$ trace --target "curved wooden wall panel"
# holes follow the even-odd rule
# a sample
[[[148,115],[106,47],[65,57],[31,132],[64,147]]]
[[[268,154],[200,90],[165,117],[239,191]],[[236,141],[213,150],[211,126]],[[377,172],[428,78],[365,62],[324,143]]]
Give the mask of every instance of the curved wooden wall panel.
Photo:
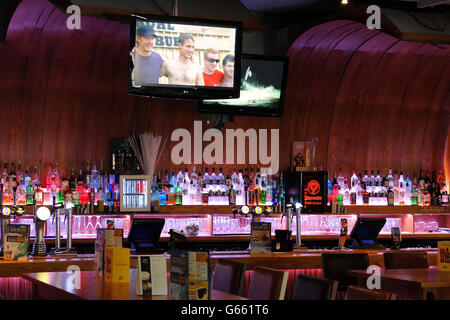
[[[291,110],[289,142],[310,140],[315,136],[319,137],[318,159],[332,174],[341,168],[348,176],[353,170],[380,169],[384,172],[391,168],[401,171],[418,172],[422,168],[430,170],[444,170],[444,154],[446,146],[446,136],[450,121],[449,117],[450,103],[448,93],[450,85],[449,61],[450,47],[446,45],[439,48],[429,44],[401,41],[376,30],[370,30],[358,23],[346,21],[335,21],[312,28],[300,36],[289,49],[291,69],[287,100],[290,106],[296,106]]]
[[[308,141],[317,136],[319,140],[317,154],[318,162],[329,170],[331,175],[340,168],[349,175],[352,170],[381,169],[384,173],[390,168],[411,172],[424,168],[438,170],[443,168],[449,121],[449,45],[437,47],[429,44],[402,41],[376,30],[369,30],[362,24],[347,20],[341,20],[318,25],[302,34],[289,49],[290,65],[284,115],[280,118],[235,116],[233,123],[227,123],[225,128],[280,129],[280,167],[285,170],[290,164],[292,141]],[[104,161],[106,169],[110,167],[110,145],[112,137],[126,136],[149,130],[167,136],[176,128],[186,128],[192,132],[194,120],[200,120],[201,116],[195,112],[196,103],[192,101],[152,99],[127,95],[129,26],[107,20],[82,16],[80,30],[66,29],[66,16],[46,0],[23,0],[11,20],[6,43],[0,43],[0,58],[2,62],[0,77],[0,160],[20,160],[27,166],[38,165],[43,177],[48,162],[58,162],[63,170],[79,169],[85,160]],[[170,146],[175,145],[169,142],[161,159],[159,170],[178,168],[170,162]]]

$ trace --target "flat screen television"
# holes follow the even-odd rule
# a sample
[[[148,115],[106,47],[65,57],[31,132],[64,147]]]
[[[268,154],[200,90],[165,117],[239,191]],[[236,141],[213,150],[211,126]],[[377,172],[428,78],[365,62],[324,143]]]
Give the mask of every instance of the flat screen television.
[[[134,218],[132,221],[128,236],[128,241],[131,245],[131,249],[139,253],[152,252],[159,252],[164,250],[159,245],[159,239],[165,223],[165,219],[161,218]]]
[[[350,236],[353,241],[351,248],[369,248],[377,245],[377,238],[380,232],[384,226],[386,222],[386,218],[379,218],[359,217],[356,222],[351,232]]]
[[[129,94],[146,96],[185,99],[200,99],[235,98],[239,97],[242,45],[242,22],[191,18],[182,17],[132,14],[130,25],[129,70]],[[224,59],[228,62],[226,75],[221,63]]]
[[[223,99],[217,100],[205,99],[199,102],[197,111],[202,112],[211,112],[228,114],[247,115],[274,116],[281,116],[283,111],[287,78],[289,63],[289,58],[284,56],[271,56],[265,55],[243,54],[241,64],[241,78],[240,97],[235,99]]]

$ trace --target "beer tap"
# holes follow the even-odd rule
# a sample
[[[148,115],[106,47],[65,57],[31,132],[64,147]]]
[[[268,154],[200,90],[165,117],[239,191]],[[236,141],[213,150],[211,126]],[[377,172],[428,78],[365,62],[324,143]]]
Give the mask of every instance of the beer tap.
[[[33,245],[32,252],[32,256],[45,256],[47,252],[46,251],[46,247],[44,239],[44,227],[46,222],[51,214],[50,210],[45,206],[42,205],[38,207],[36,204],[36,198],[33,201],[33,208],[35,227],[35,241]]]
[[[61,218],[60,209],[64,208],[64,204],[60,202],[56,202],[56,196],[53,196],[53,217],[56,221],[55,222],[55,246],[49,254],[52,255],[56,255],[62,253],[61,246]]]
[[[303,207],[301,203],[299,202],[298,201],[295,205],[296,215],[296,239],[295,243],[294,248],[298,249],[301,248],[307,249],[301,242],[301,208]]]
[[[72,209],[74,208],[74,204],[70,201],[66,201],[65,207],[67,226],[67,248],[64,252],[64,254],[77,254],[77,251],[73,248],[72,247],[72,222],[73,218]]]
[[[2,249],[1,247],[0,255],[3,256],[4,247],[4,243],[6,239],[6,236],[7,226],[10,222],[10,211],[9,207],[3,207],[3,190],[4,186],[3,183],[0,183],[0,199],[1,219],[1,243]]]

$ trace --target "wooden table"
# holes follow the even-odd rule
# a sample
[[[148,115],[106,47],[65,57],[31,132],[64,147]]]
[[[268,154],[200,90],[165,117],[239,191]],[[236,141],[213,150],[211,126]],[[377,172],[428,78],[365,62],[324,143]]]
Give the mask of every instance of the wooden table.
[[[130,269],[130,283],[111,283],[107,282],[102,279],[97,278],[95,271],[81,271],[80,284],[80,289],[73,288],[73,282],[69,277],[72,275],[65,272],[44,272],[23,274],[22,277],[27,280],[31,281],[33,285],[34,295],[35,299],[56,300],[168,300],[168,296],[140,296],[136,294],[135,279],[136,281],[136,269]],[[248,300],[247,298],[234,295],[217,290],[212,290],[212,300]]]
[[[405,298],[418,300],[427,299],[428,293],[432,293],[436,299],[450,300],[450,272],[446,272],[440,271],[436,268],[428,268],[426,269],[380,269],[381,285],[381,290],[391,292]],[[367,274],[366,270],[351,270],[346,273],[351,276],[357,277],[359,286],[366,287],[366,279],[373,274]]]
[[[378,265],[384,267],[383,253],[387,251],[373,250],[308,250],[307,252],[297,253],[272,253],[264,255],[251,255],[246,251],[212,251],[210,257],[210,264],[213,269],[218,259],[232,259],[247,264],[247,269],[251,270],[256,266],[262,266],[272,268],[288,270],[289,269],[319,269],[322,267],[321,262],[321,254],[325,252],[348,254],[357,253],[367,253],[369,256],[369,263],[372,265]],[[79,266],[82,271],[95,270],[95,256],[92,254],[80,254],[75,257],[53,257],[49,256],[43,257],[30,257],[30,261],[5,261],[0,258],[0,277],[19,277],[25,273],[48,272],[66,271],[68,266],[73,265]],[[399,250],[402,251],[426,251],[428,255],[428,261],[430,266],[436,266],[438,258],[437,249],[426,249],[424,250]],[[130,263],[131,268],[137,268],[137,260],[136,256],[131,256]],[[167,266],[170,267],[170,262],[167,258]]]

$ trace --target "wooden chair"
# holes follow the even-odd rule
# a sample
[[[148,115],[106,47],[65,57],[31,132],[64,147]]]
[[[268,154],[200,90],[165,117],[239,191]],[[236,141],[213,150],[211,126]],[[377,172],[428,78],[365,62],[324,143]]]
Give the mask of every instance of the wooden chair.
[[[247,298],[255,300],[283,300],[285,295],[288,277],[288,272],[269,268],[261,267],[255,267],[253,274],[251,279]]]
[[[426,252],[385,252],[383,255],[385,267],[387,269],[399,269],[420,268],[428,268],[429,266],[428,260],[428,256]]]
[[[292,299],[295,300],[335,300],[338,285],[337,281],[308,276],[306,275],[300,274],[297,278]]]
[[[395,299],[395,295],[390,293],[391,292],[387,292],[376,290],[372,290],[364,288],[351,285],[350,284],[347,288],[345,296],[345,300],[391,300]]]
[[[246,268],[246,264],[231,260],[225,259],[219,259],[216,263],[214,271],[212,285],[213,289],[219,290],[225,292],[236,295],[242,295],[242,289],[244,284]]]
[[[369,259],[367,253],[322,253],[322,266],[323,274],[324,278],[332,280],[338,281],[338,291],[345,291],[348,285],[356,285],[357,283],[356,278],[347,275],[346,272],[349,270],[366,270],[369,265]]]

